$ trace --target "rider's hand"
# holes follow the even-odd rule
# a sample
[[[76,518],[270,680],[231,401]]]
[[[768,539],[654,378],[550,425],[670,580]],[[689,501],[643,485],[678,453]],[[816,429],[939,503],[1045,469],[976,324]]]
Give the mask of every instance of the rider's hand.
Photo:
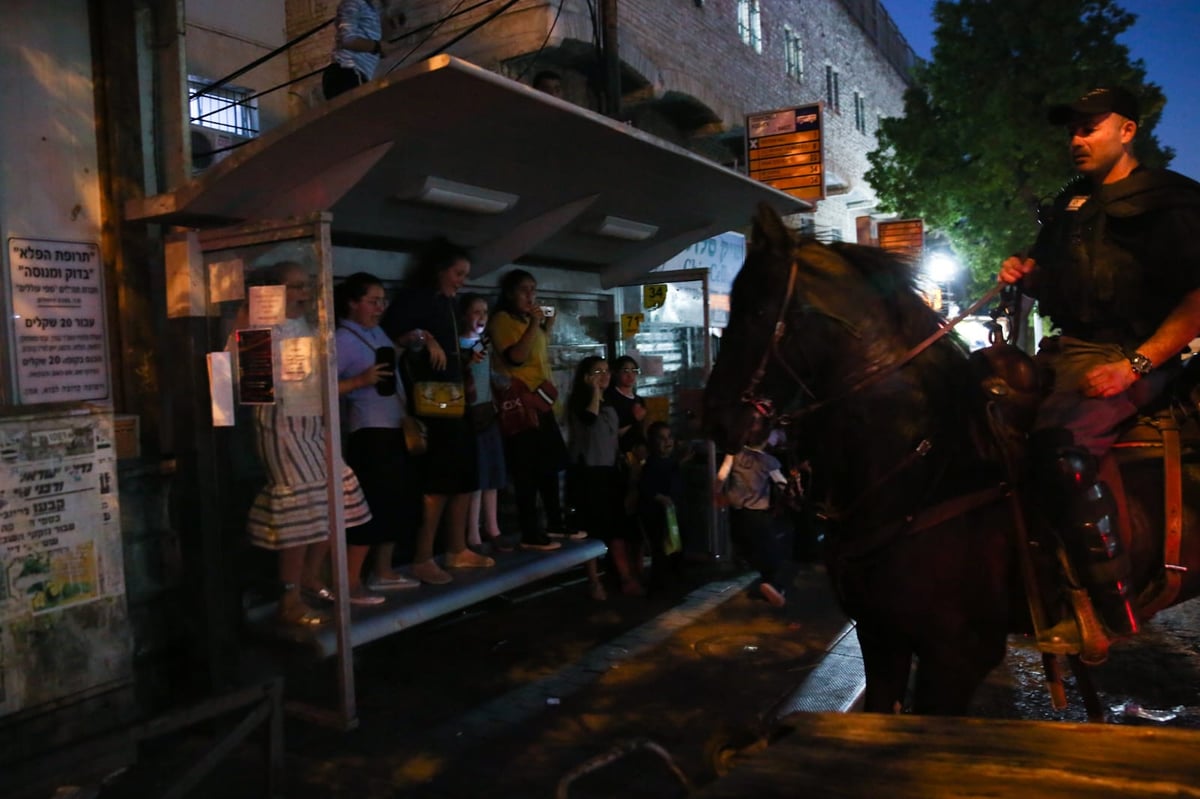
[[[1117,395],[1127,390],[1138,379],[1138,375],[1134,372],[1128,360],[1121,360],[1116,362],[1104,364],[1093,368],[1086,373],[1080,382],[1080,390],[1086,397],[1109,397]]]
[[[999,282],[1012,285],[1017,282],[1034,270],[1036,263],[1035,259],[1018,256],[1011,256],[1003,262],[998,276]]]

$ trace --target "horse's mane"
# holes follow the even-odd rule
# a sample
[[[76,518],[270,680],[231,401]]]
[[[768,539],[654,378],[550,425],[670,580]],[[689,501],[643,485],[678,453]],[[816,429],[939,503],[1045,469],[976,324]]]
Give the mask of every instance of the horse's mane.
[[[830,246],[833,252],[865,282],[865,290],[875,294],[888,317],[883,323],[887,324],[903,347],[914,347],[942,326],[944,320],[928,304],[916,285],[916,270],[911,260],[878,248],[845,243],[836,243]],[[967,360],[969,350],[952,331],[913,362],[914,372],[923,386],[934,428],[947,431],[959,430],[964,418],[970,416],[972,403],[962,401],[972,380],[969,370],[962,368]]]
[[[939,327],[941,319],[926,302],[916,287],[916,269],[911,259],[878,248],[846,243],[835,243],[830,246],[838,256],[857,271],[881,299],[885,308],[891,313],[891,320],[902,339],[912,345],[923,339]]]

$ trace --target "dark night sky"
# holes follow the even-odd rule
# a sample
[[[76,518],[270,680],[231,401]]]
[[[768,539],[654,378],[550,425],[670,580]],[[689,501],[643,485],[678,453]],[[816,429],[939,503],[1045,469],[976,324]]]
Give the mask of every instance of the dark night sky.
[[[1200,179],[1200,144],[1196,144],[1194,133],[1200,126],[1200,34],[1200,0],[1117,0],[1117,4],[1138,17],[1137,21],[1119,40],[1131,50],[1131,57],[1144,60],[1148,80],[1161,86],[1167,98],[1167,105],[1154,133],[1162,144],[1174,148],[1176,155],[1170,167],[1195,179]],[[918,57],[929,58],[933,40],[932,0],[881,0]]]

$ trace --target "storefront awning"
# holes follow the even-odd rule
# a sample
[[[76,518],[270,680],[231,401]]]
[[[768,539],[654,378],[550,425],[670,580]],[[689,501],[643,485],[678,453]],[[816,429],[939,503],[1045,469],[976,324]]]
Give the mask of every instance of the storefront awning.
[[[398,250],[441,234],[472,250],[476,276],[516,261],[599,272],[607,287],[632,280],[697,241],[747,224],[761,201],[785,215],[810,210],[810,205],[644,132],[444,54],[335,98],[250,142],[183,187],[169,193],[130,202],[126,218],[201,228],[301,216],[331,210],[334,242]]]

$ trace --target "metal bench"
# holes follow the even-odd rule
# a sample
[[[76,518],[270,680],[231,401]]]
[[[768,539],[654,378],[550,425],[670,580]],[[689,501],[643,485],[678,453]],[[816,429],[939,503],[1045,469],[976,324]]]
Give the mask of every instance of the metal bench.
[[[596,538],[578,541],[564,541],[561,549],[548,552],[519,550],[498,555],[496,565],[490,568],[454,570],[454,582],[439,586],[423,585],[420,589],[387,593],[387,602],[377,606],[352,608],[349,644],[355,647],[458,611],[524,585],[579,566],[590,560],[601,557],[608,551],[605,544]],[[273,605],[268,614],[264,608],[254,615],[264,633],[276,637],[282,634],[289,639],[312,647],[318,657],[327,658],[337,654],[337,625],[328,624],[313,630],[291,630],[284,632],[270,622],[273,612]]]

